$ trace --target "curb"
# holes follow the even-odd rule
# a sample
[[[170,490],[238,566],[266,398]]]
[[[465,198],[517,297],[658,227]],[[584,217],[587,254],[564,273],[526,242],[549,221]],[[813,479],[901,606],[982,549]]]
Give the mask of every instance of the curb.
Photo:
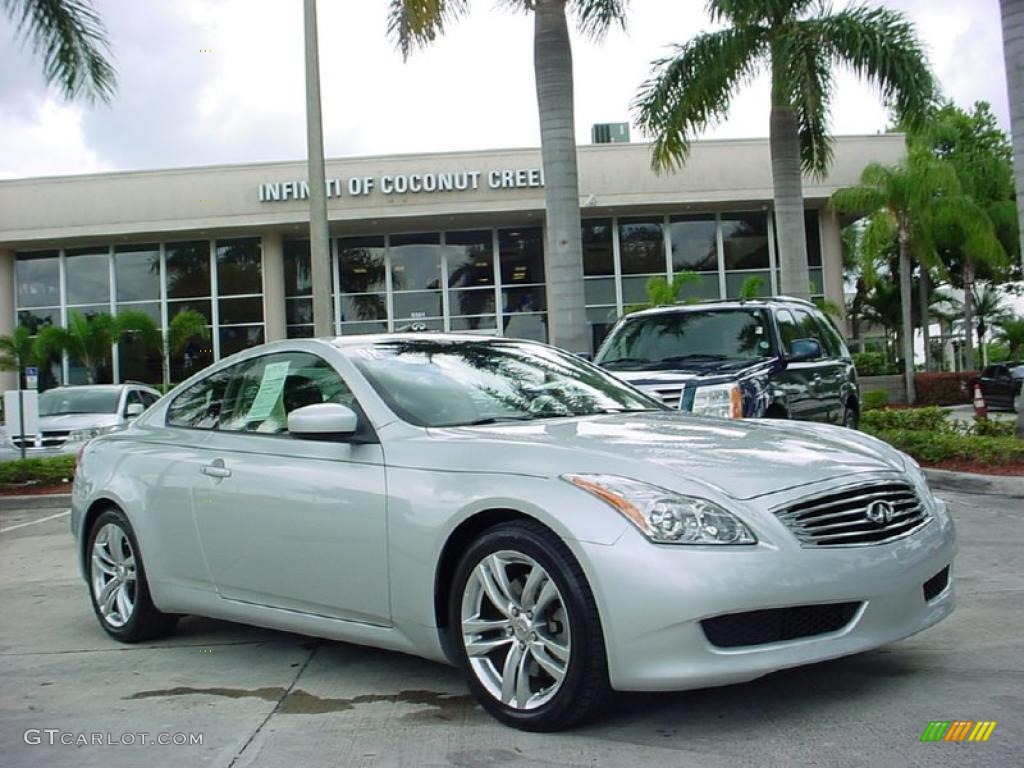
[[[923,472],[930,486],[935,490],[946,490],[971,494],[1000,495],[1012,498],[1024,498],[1024,477],[982,475],[971,473],[964,473],[923,467]]]
[[[71,505],[71,493],[65,494],[43,494],[8,496],[0,496],[0,510],[53,509],[68,509]]]

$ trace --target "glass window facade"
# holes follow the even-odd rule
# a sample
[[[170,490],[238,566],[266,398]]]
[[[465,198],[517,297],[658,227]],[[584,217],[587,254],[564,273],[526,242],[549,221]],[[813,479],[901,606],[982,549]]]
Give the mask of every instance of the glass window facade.
[[[524,225],[341,237],[331,240],[331,284],[335,329],[342,335],[421,329],[485,333],[547,341],[548,337],[544,231],[539,225]],[[263,253],[258,236],[114,245],[16,254],[15,271],[18,321],[35,332],[47,325],[64,325],[72,311],[88,315],[139,310],[165,329],[182,311],[193,310],[205,317],[211,337],[189,339],[169,360],[171,381],[178,381],[221,357],[265,340]],[[698,280],[683,287],[679,298],[709,299],[737,296],[749,281],[759,281],[761,296],[778,292],[778,264],[772,217],[762,210],[713,213],[692,211],[640,216],[588,218],[581,221],[586,318],[595,349],[627,307],[647,301],[647,283],[653,278],[669,279],[683,270],[697,273]],[[312,282],[308,239],[283,240],[284,321],[287,337],[312,337]],[[101,377],[159,382],[163,360],[128,340],[116,347]],[[806,217],[811,278],[819,295],[825,286],[817,211],[809,210]],[[85,374],[73,360],[65,360],[52,370],[54,381],[79,380]]]

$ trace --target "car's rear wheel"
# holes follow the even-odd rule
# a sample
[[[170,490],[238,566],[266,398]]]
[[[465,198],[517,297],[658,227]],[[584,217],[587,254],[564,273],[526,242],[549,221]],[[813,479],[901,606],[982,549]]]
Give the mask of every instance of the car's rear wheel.
[[[458,634],[458,652],[471,689],[484,708],[502,722],[524,730],[551,731],[566,728],[589,717],[599,709],[609,689],[606,655],[596,603],[580,566],[563,542],[547,529],[534,521],[513,521],[488,530],[467,549],[456,572],[450,602],[450,625]]]
[[[130,643],[156,638],[170,632],[178,617],[160,612],[152,603],[137,541],[127,517],[119,509],[111,508],[101,513],[94,522],[90,531],[88,553],[90,594],[94,610],[103,629],[113,637],[123,642]]]

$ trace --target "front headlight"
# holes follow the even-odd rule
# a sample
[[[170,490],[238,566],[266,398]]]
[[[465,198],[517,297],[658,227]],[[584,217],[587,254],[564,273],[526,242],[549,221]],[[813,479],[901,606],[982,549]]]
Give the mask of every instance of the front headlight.
[[[735,383],[729,383],[697,387],[691,411],[695,414],[725,418],[742,418],[742,398],[739,385]]]
[[[100,435],[116,431],[121,428],[119,425],[110,425],[110,426],[79,429],[70,431],[68,438],[68,442],[84,442]]]
[[[643,482],[619,476],[598,474],[562,475],[564,480],[591,494],[616,509],[652,541],[671,544],[755,544],[756,539],[749,529],[735,516],[709,500],[686,496]]]
[[[902,459],[905,471],[910,478],[918,493],[926,509],[931,510],[935,508],[935,500],[927,481],[917,461],[907,454],[902,454]]]

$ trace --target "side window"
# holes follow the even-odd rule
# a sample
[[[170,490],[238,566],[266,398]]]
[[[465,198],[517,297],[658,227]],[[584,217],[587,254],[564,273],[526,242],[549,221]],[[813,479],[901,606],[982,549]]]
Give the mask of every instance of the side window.
[[[805,310],[795,309],[794,315],[800,327],[801,337],[816,340],[821,346],[824,353],[829,354],[829,346],[820,327],[811,314]]]
[[[138,390],[129,390],[126,396],[123,410],[123,414],[127,415],[128,408],[133,404],[140,404],[145,408],[147,404],[144,403],[141,398]]]
[[[167,425],[200,429],[212,429],[216,427],[222,411],[227,388],[232,376],[251,364],[248,360],[216,372],[204,378],[187,389],[176,397],[169,406],[166,421]]]
[[[308,405],[331,402],[354,406],[354,398],[350,390],[334,369],[319,357],[306,353],[280,353],[258,358],[233,381],[225,398],[224,412],[217,428],[222,431],[240,431],[276,434],[287,432],[287,415],[292,411]]]
[[[803,338],[803,334],[792,315],[788,310],[780,309],[776,315],[782,341],[783,349],[787,354],[791,351],[790,346],[793,341],[800,338]]]
[[[828,344],[825,348],[832,357],[850,357],[842,337],[829,317],[822,313],[815,312],[813,315],[819,326]]]
[[[138,394],[145,408],[147,408],[154,404],[159,398],[153,394],[149,392],[145,391],[138,391]]]

